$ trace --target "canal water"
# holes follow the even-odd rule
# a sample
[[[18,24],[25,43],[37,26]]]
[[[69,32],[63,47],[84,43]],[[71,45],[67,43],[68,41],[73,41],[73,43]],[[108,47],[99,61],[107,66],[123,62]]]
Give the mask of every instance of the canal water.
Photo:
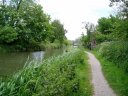
[[[27,62],[25,61],[29,62],[33,60],[42,61],[42,60],[50,57],[54,55],[55,56],[56,56],[63,53],[64,50],[62,49],[51,49],[44,51],[28,52],[24,52],[8,53],[0,53],[0,76],[7,76],[12,74],[23,68],[25,63]]]

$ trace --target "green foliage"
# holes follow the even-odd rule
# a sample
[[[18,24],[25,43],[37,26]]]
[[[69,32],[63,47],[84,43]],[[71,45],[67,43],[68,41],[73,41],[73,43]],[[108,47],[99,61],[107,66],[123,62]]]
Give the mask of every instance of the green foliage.
[[[127,55],[128,51],[128,42],[118,41],[114,42],[107,42],[100,45],[99,50],[100,51],[98,51],[100,55],[104,57],[108,60],[115,63],[118,67],[122,68],[125,72],[128,72],[128,62],[127,64],[128,60],[128,53]]]
[[[6,27],[1,28],[0,33],[0,43],[10,43],[17,39],[17,35],[18,35],[14,28],[13,28],[9,26],[4,26]]]
[[[114,39],[111,34],[107,35],[103,34],[100,32],[94,32],[93,34],[95,38],[96,42],[97,45],[103,43],[103,42],[107,42],[114,41]]]
[[[2,30],[0,32],[0,36],[1,42],[0,40],[1,45],[8,45],[9,48],[10,46],[10,45],[14,47],[14,49],[21,51],[40,50],[41,50],[40,45],[43,42],[48,41],[53,43],[56,40],[54,39],[59,40],[60,44],[64,45],[63,44],[65,39],[65,30],[63,26],[60,22],[59,20],[54,20],[51,25],[50,16],[44,13],[42,6],[36,3],[35,0],[9,0],[8,3],[9,4],[0,5],[0,28],[2,28]]]
[[[93,24],[89,22],[88,21],[85,25],[85,28],[87,32],[87,35],[88,41],[91,41],[92,37],[92,32],[96,31],[95,30],[95,28],[94,24]]]
[[[96,29],[95,25],[89,22],[85,23],[85,30],[86,28],[87,35],[82,34],[81,38],[81,42],[83,46],[88,48],[91,49],[95,46],[94,41],[96,44],[95,40],[95,36],[94,35],[96,30],[94,29]]]
[[[110,36],[108,35],[101,34],[100,32],[96,32],[94,33],[95,39],[97,44],[99,44],[103,42],[110,41],[112,40]]]
[[[79,64],[76,70],[77,75],[80,81],[80,89],[77,96],[88,96],[92,96],[93,92],[92,94],[92,84],[90,84],[91,76],[91,72],[90,67],[87,60],[89,59],[87,58],[89,57],[85,56],[85,61],[82,61],[81,60],[81,64],[83,62],[84,64],[85,65],[80,64],[80,66]],[[86,89],[85,87],[86,85]],[[83,94],[84,92],[84,95]]]
[[[89,41],[87,36],[82,35],[81,40],[82,45],[85,47],[86,47]]]
[[[83,68],[82,66],[88,70],[88,68],[85,62],[85,53],[79,49],[77,49],[70,52],[64,53],[64,54],[57,57],[53,57],[43,61],[39,64],[36,64],[36,61],[30,62],[30,64],[22,70],[6,80],[7,81],[0,81],[0,96],[23,96],[46,96],[90,96],[91,92],[90,94],[91,91],[89,86],[91,86],[90,83],[84,76],[86,76],[86,74],[81,73],[79,76],[79,73],[81,68]],[[86,84],[82,81],[82,83],[81,82],[81,80],[85,80],[87,81],[84,81],[88,83]],[[84,86],[81,84],[83,84],[87,85],[88,86]],[[87,77],[88,79],[88,74]]]
[[[105,59],[103,56],[99,55],[98,51],[96,52],[95,50],[94,54],[95,52],[96,57],[100,60],[103,72],[104,72],[105,77],[110,85],[116,93],[120,96],[128,96],[128,74],[126,73],[121,69],[116,66],[116,63],[111,62]]]
[[[53,30],[53,34],[54,34],[52,39],[51,40],[53,43],[55,40],[59,40],[61,45],[64,41],[65,37],[65,31],[64,27],[60,22],[59,20],[55,20],[52,22]]]
[[[128,21],[126,20],[124,20],[117,16],[111,16],[107,18],[104,17],[99,19],[98,21],[97,32],[96,31],[97,34],[95,35],[100,35],[101,39],[103,37],[105,39],[107,40],[105,41],[110,41],[115,40],[113,41],[123,40],[127,40],[128,38],[128,29],[127,24],[128,26]],[[99,34],[100,31],[101,34]]]
[[[118,20],[114,25],[114,28],[112,29],[113,33],[110,35],[114,37],[112,38],[115,38],[115,40],[124,40],[122,41],[128,40],[128,21],[126,20],[127,21],[122,20]]]
[[[39,45],[41,46],[45,49],[57,49],[62,47],[62,46],[58,40],[56,40],[52,43],[48,42],[49,41],[45,42],[43,42]]]
[[[96,48],[95,49],[97,52],[99,60],[100,59],[102,66],[102,68],[106,77],[109,82],[109,83],[112,87],[119,95],[120,96],[128,96],[128,80],[127,76],[128,70],[128,41],[127,43],[128,37],[128,4],[127,0],[109,0],[111,1],[110,6],[113,6],[115,2],[117,6],[118,4],[116,3],[120,3],[118,7],[119,9],[119,10],[115,16],[109,15],[111,16],[107,18],[103,17],[98,20],[97,33],[96,31],[95,37],[98,44]],[[99,33],[100,31],[100,35]]]
[[[128,39],[128,29],[127,24],[128,26],[128,21],[126,20],[124,20],[117,16],[114,16],[110,15],[110,17],[106,18],[105,17],[101,18],[98,20],[98,24],[97,29],[94,35],[97,42],[97,43],[101,43],[105,41],[105,42],[108,41],[122,41],[120,40],[125,41]]]
[[[115,17],[113,17],[107,18],[103,17],[99,19],[98,22],[98,31],[102,33],[102,34],[106,34],[106,35],[111,33],[113,31],[111,31],[113,28],[113,24],[114,24],[116,20]]]
[[[17,42],[24,47],[28,49],[31,48],[35,49],[33,48],[37,47],[35,48],[38,49],[40,43],[48,38],[50,34],[50,32],[51,28],[50,30],[51,25],[49,23],[49,17],[42,11],[42,7],[40,5],[34,4],[30,4],[25,3],[21,4],[21,6],[19,10],[20,14],[20,19],[16,26],[16,30],[17,30],[19,34]],[[33,45],[34,45],[36,46],[32,46]],[[34,7],[31,7],[32,6]]]
[[[111,34],[113,38],[115,38],[117,40],[124,40],[124,41],[128,39],[128,1],[126,0],[109,0],[112,2],[109,4],[113,6],[115,4],[116,5],[118,10],[115,17],[115,21],[113,25],[112,34]],[[114,16],[113,16],[109,19],[114,18]]]
[[[64,45],[68,46],[71,45],[71,41],[66,39],[64,41]]]

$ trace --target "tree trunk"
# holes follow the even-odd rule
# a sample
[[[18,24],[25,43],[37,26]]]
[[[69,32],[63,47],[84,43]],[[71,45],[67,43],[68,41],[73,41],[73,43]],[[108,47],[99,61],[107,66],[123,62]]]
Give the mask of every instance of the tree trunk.
[[[20,0],[18,4],[17,5],[17,9],[18,11],[22,2],[22,0]]]
[[[5,5],[5,0],[2,0],[3,6]]]

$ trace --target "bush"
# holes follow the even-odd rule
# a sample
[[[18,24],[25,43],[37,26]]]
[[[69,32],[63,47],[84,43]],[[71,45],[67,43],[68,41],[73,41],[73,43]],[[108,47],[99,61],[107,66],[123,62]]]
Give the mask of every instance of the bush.
[[[80,81],[76,73],[77,66],[84,63],[85,53],[78,49],[70,52],[65,53],[62,55],[57,57],[53,57],[43,61],[39,64],[35,64],[37,63],[35,61],[31,62],[30,63],[29,65],[19,72],[11,77],[12,78],[8,78],[8,80],[4,81],[1,80],[0,87],[0,96],[80,96],[77,94],[79,90],[80,92]],[[81,96],[86,96],[87,92],[82,91],[81,94]],[[78,95],[75,95],[76,94]]]
[[[128,51],[128,42],[122,41],[117,41],[115,42],[109,42],[103,43],[100,45],[98,51],[99,49],[99,54],[106,58],[108,60],[114,62],[117,66],[121,68],[127,72],[128,72],[128,53],[127,55]]]
[[[110,35],[106,35],[102,34],[99,32],[95,32],[94,34],[96,41],[97,44],[99,44],[103,42],[105,42],[112,41],[112,37],[111,39]]]
[[[10,43],[17,39],[17,35],[18,35],[14,28],[13,28],[9,26],[4,26],[0,31],[0,42],[3,43]]]

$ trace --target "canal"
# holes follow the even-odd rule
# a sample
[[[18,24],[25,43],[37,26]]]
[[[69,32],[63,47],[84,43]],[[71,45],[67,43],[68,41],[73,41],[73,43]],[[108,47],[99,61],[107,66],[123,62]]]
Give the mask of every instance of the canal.
[[[63,53],[64,51],[64,49],[49,49],[45,51],[26,52],[22,52],[10,53],[0,53],[0,76],[5,76],[12,75],[12,74],[17,72],[17,71],[22,69],[27,61],[28,63],[33,60],[41,61],[52,56],[56,56]]]

